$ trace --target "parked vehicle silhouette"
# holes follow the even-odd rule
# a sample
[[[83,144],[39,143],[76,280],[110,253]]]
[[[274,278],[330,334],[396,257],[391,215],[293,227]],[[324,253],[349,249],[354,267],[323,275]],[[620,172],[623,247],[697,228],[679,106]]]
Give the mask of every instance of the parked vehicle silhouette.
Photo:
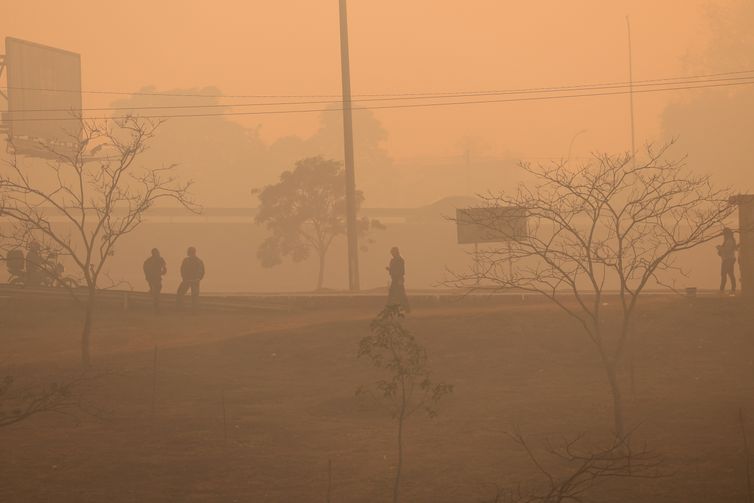
[[[38,278],[32,278],[27,263],[27,257],[21,249],[15,249],[8,252],[6,259],[6,266],[10,275],[8,283],[19,287],[32,286],[74,288],[78,288],[78,282],[73,278],[69,276],[64,276],[64,266],[60,261],[57,253],[53,252],[48,253],[46,257],[41,260],[37,267],[39,271]]]

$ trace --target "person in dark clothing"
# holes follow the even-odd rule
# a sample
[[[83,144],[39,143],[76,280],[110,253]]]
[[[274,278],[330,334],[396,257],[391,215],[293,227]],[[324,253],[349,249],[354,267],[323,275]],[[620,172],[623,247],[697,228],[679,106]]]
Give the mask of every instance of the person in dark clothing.
[[[160,310],[159,305],[162,286],[162,278],[167,272],[166,261],[161,257],[158,248],[153,248],[151,252],[151,256],[144,261],[143,268],[144,274],[149,286],[150,295],[152,296],[154,309],[157,314]]]
[[[405,289],[405,262],[400,253],[398,247],[394,247],[390,250],[392,258],[386,270],[390,273],[390,283],[387,306],[401,306],[405,312],[409,312],[410,308]]]
[[[196,256],[196,251],[195,247],[188,247],[187,256],[183,261],[181,267],[181,273],[182,281],[177,292],[177,302],[179,307],[182,306],[183,298],[187,291],[191,290],[192,309],[198,308],[199,285],[205,274],[204,262]]]
[[[721,258],[721,277],[720,290],[721,294],[724,293],[728,277],[730,278],[731,290],[731,294],[735,295],[736,291],[736,281],[734,267],[736,260],[736,254],[737,244],[733,232],[730,228],[723,229],[723,243],[717,246],[718,254]]]
[[[43,284],[45,277],[44,261],[40,253],[41,247],[39,243],[33,241],[29,246],[29,250],[26,256],[26,267],[25,286],[38,287]]]

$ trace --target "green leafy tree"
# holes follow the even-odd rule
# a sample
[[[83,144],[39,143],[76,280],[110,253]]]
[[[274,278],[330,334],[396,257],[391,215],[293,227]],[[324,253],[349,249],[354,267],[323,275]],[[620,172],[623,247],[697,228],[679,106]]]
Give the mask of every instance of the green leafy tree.
[[[272,267],[281,264],[284,258],[288,257],[295,262],[306,261],[314,251],[319,261],[319,270],[317,282],[317,290],[323,287],[327,252],[336,238],[346,233],[345,173],[340,162],[319,157],[312,157],[299,160],[292,171],[286,171],[281,174],[279,182],[257,191],[260,202],[256,223],[263,225],[270,231],[270,235],[259,247],[256,255],[264,267]],[[372,228],[383,228],[378,221],[362,218],[358,220],[358,232],[363,236]],[[361,205],[365,196],[358,190],[356,196],[357,210]]]
[[[397,445],[398,453],[397,466],[393,490],[393,502],[398,503],[403,464],[404,422],[417,411],[423,411],[431,417],[437,415],[437,406],[441,399],[453,391],[452,385],[431,381],[426,350],[403,325],[404,316],[400,306],[387,306],[371,324],[371,333],[360,341],[358,356],[366,358],[377,368],[386,372],[388,377],[358,389],[357,394],[368,394],[387,409],[397,423]]]

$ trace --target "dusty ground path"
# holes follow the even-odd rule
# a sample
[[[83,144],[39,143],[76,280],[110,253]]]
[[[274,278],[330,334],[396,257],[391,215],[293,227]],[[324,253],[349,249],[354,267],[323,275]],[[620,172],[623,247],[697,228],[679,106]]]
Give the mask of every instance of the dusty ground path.
[[[177,311],[172,304],[166,303],[163,314],[155,316],[147,306],[132,306],[127,312],[120,308],[118,303],[105,305],[96,313],[92,337],[92,355],[106,356],[121,353],[152,350],[156,346],[162,349],[208,343],[236,337],[276,331],[285,331],[339,321],[361,321],[367,324],[381,308],[378,299],[370,305],[346,306],[304,307],[274,303],[267,310],[262,303],[258,308],[228,312],[206,309],[193,316],[189,311]],[[45,361],[62,362],[79,358],[80,352],[78,342],[83,321],[83,312],[79,306],[65,298],[55,299],[26,297],[16,298],[8,297],[0,305],[0,324],[3,334],[2,361],[9,365]],[[409,318],[443,317],[499,311],[502,305],[491,303],[472,304],[460,302],[448,302],[415,310]],[[543,303],[531,297],[525,302],[516,301],[511,305],[517,310],[538,309]]]

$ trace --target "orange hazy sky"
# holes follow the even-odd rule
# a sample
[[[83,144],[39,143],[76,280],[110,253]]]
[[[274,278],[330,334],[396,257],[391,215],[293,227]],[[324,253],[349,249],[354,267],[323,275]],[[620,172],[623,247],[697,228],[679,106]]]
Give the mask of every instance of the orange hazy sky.
[[[686,75],[699,70],[684,63],[689,52],[704,47],[707,35],[703,8],[710,0],[533,0],[529,1],[473,0],[351,0],[349,4],[353,93],[382,93],[502,89],[627,80],[626,14],[631,18],[634,46],[634,77],[640,79]],[[216,86],[227,94],[337,94],[340,88],[338,0],[214,1],[128,1],[74,0],[63,2],[28,0],[6,4],[0,27],[0,37],[13,36],[81,53],[84,89],[132,91],[145,86],[168,89]],[[462,137],[480,137],[490,155],[564,156],[573,135],[585,129],[573,146],[574,154],[596,149],[625,150],[629,148],[628,97],[620,96],[561,101],[508,103],[375,112],[390,134],[386,147],[395,158],[457,155]],[[259,127],[263,138],[270,140],[289,134],[308,135],[318,127],[317,114],[240,118],[249,127]],[[659,114],[670,100],[683,99],[683,92],[636,96],[637,135],[640,142],[659,134]],[[110,97],[85,96],[85,106],[107,105]]]

